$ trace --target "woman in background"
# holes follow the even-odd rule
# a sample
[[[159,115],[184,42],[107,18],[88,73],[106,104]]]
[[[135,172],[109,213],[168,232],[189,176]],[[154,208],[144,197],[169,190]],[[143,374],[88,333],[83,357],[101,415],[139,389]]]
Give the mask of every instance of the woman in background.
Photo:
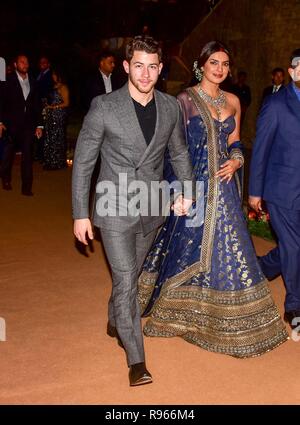
[[[45,131],[44,154],[44,159],[43,168],[47,170],[54,170],[64,168],[66,167],[66,153],[67,149],[66,140],[66,128],[67,112],[69,105],[69,91],[68,87],[64,81],[61,73],[54,69],[52,71],[53,87],[53,91],[50,93],[48,101],[44,109],[45,117]]]

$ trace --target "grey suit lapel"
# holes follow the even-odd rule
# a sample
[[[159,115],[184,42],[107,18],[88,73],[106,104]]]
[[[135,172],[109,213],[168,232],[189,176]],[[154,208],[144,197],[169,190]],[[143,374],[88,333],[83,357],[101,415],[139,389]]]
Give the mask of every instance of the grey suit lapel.
[[[150,143],[149,144],[143,154],[137,166],[139,167],[149,155],[152,149],[153,150],[157,143],[159,143],[164,132],[166,127],[166,120],[163,120],[162,116],[168,116],[168,113],[167,106],[166,102],[163,102],[163,99],[160,93],[156,90],[154,92],[157,113],[156,120],[156,124],[155,131]]]
[[[132,140],[134,147],[142,153],[144,152],[147,146],[146,142],[141,129],[139,123],[135,110],[134,105],[128,90],[128,86],[127,84],[119,90],[120,101],[116,104],[114,106],[117,117],[127,134],[129,139]]]

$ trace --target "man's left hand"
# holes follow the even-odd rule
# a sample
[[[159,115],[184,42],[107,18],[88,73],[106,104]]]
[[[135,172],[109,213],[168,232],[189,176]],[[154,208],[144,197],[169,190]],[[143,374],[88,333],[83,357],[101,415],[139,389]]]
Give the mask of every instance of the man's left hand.
[[[193,202],[193,200],[191,199],[184,198],[183,195],[179,195],[176,199],[172,207],[172,208],[177,216],[180,216],[187,215],[190,208]]]

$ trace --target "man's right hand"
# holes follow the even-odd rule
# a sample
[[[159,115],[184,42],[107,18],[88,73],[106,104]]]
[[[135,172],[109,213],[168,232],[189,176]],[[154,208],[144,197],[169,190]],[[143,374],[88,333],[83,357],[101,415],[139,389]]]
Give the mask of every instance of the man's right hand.
[[[262,211],[262,199],[261,197],[249,196],[248,201],[250,207],[258,213],[258,212]]]
[[[86,218],[83,219],[75,219],[74,222],[74,234],[77,239],[81,242],[86,245],[88,245],[87,236],[91,241],[94,237],[92,227],[90,219]]]
[[[7,130],[6,129],[5,125],[4,124],[0,124],[0,139],[2,137],[3,133],[3,131]]]

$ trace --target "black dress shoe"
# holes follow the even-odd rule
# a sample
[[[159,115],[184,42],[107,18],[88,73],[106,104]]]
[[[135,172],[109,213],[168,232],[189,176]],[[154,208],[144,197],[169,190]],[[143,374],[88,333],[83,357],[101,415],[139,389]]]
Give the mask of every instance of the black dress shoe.
[[[291,328],[294,329],[300,324],[300,310],[292,310],[294,311],[289,311],[284,313],[284,318],[285,322],[288,322]],[[295,318],[299,319],[294,321],[296,322],[294,324],[292,323],[294,318]]]
[[[118,334],[116,327],[112,326],[109,321],[107,324],[107,335],[114,338],[117,338],[118,344],[120,347],[124,349],[124,346]]]
[[[2,181],[2,185],[3,189],[8,191],[12,190],[12,187],[10,182],[6,181]]]
[[[33,192],[29,190],[22,190],[22,195],[27,196],[33,196]]]
[[[144,361],[143,363],[139,363],[131,365],[130,367],[129,374],[129,378],[130,386],[137,386],[152,383],[152,377],[148,370],[147,370]]]
[[[111,337],[117,337],[117,332],[116,327],[112,326],[109,321],[107,324],[107,335],[109,335]]]

